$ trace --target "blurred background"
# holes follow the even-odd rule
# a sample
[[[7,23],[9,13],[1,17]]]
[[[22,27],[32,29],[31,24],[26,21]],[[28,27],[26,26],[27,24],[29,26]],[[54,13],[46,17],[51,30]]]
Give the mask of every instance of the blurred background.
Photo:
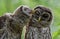
[[[60,0],[0,0],[0,15],[1,17],[4,13],[9,12],[7,13],[12,13],[18,6],[22,5],[26,5],[33,9],[35,6],[40,5],[41,5],[51,8],[52,12],[54,16],[53,23],[51,26],[52,38],[53,39],[60,39]],[[22,39],[24,38],[24,34],[25,30],[23,30],[22,34],[23,32],[22,36]]]

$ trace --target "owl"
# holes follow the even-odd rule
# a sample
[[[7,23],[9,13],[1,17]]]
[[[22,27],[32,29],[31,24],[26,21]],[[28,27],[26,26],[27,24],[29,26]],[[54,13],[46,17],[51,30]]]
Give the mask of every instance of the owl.
[[[32,14],[32,9],[28,8],[30,7],[24,6],[20,6],[12,13],[14,14],[10,14],[8,13],[4,15],[5,19],[5,26],[6,24],[5,28],[6,26],[5,31],[3,34],[4,35],[1,35],[0,39],[21,39],[21,36],[24,25],[25,27],[28,23],[30,18],[31,18]],[[2,24],[0,24],[1,26],[1,28],[3,28]],[[3,21],[2,23],[4,24]],[[4,19],[3,18],[3,20],[4,20]]]
[[[43,6],[38,6],[34,8],[34,12],[35,10],[34,14],[33,14],[28,26],[26,26],[26,28],[25,39],[51,39],[51,35],[50,26],[52,22],[53,17],[52,13],[50,9]]]

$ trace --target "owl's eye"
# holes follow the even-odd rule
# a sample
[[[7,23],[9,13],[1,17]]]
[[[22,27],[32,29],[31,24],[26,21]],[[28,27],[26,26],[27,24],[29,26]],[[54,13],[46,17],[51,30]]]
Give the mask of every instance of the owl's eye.
[[[37,14],[35,15],[39,15],[40,14],[39,11],[34,12]]]
[[[40,15],[40,12],[36,10],[35,13],[34,18],[35,16],[35,18],[37,21]]]
[[[31,13],[31,9],[26,7],[24,9],[23,7],[23,12],[26,13],[30,14]]]
[[[42,17],[47,18],[48,18],[48,14],[43,14]]]
[[[50,14],[48,13],[44,13],[42,16],[43,21],[44,20],[48,20],[50,18]]]
[[[27,11],[28,8],[25,8],[24,11]]]
[[[31,9],[27,7],[23,7],[22,10],[22,11],[25,15],[30,17],[32,13],[32,10]]]
[[[42,13],[38,10],[35,11],[36,15],[38,15],[38,16]]]

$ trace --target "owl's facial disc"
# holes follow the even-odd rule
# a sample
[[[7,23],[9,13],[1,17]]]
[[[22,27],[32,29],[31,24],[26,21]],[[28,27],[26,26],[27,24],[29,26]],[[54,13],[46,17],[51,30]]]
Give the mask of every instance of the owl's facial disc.
[[[46,12],[43,12],[41,19],[44,20],[48,21],[50,17],[50,14]]]
[[[41,15],[40,9],[36,9],[34,15],[36,16],[34,16],[36,21],[39,22],[41,17],[40,15]]]

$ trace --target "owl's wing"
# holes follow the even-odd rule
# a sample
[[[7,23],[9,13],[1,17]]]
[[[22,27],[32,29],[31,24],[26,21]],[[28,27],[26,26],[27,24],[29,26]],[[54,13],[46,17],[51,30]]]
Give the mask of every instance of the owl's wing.
[[[2,29],[5,25],[5,20],[6,20],[5,16],[1,16],[0,19],[0,29]]]
[[[5,16],[1,16],[0,19],[0,39],[1,39],[1,38],[4,33],[6,25],[5,24],[6,17]]]
[[[2,16],[0,16],[0,29],[1,29],[6,26],[6,21],[8,17],[10,17],[11,14],[9,13],[7,13]]]
[[[2,16],[0,16],[0,39],[3,39],[6,33],[7,33],[6,30],[6,21],[10,14],[5,14]]]

